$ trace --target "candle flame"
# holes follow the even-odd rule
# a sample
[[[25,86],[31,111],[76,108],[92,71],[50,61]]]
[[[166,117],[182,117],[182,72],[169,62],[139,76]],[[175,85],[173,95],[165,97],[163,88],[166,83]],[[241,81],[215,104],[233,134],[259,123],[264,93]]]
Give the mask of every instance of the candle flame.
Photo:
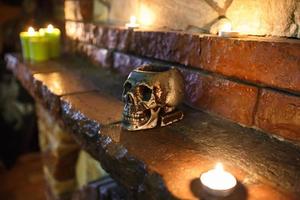
[[[54,28],[52,24],[49,24],[47,27],[47,32],[53,32]]]
[[[28,33],[31,35],[32,35],[36,32],[35,31],[33,27],[29,27],[28,29]]]

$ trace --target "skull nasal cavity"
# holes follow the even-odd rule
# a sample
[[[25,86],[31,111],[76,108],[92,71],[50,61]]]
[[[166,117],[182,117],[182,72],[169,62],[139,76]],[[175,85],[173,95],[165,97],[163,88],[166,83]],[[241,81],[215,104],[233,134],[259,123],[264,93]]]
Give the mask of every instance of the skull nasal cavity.
[[[133,97],[129,92],[126,96],[126,103],[133,104],[134,104],[134,98]]]

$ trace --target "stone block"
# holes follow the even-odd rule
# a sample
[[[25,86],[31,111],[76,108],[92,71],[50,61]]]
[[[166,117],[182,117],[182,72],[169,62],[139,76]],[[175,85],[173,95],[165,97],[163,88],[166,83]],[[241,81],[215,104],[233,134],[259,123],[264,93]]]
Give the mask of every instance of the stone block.
[[[255,87],[246,85],[216,77],[195,72],[196,71],[183,70],[184,75],[186,84],[186,102],[196,108],[210,112],[215,113],[223,117],[241,124],[249,126],[253,125],[253,114],[256,101],[257,97],[258,89]]]
[[[255,125],[259,128],[271,133],[282,136],[283,138],[287,138],[293,140],[300,140],[300,97],[294,96],[289,95],[265,89],[263,89],[259,97],[259,101],[257,111],[255,118]]]
[[[178,32],[156,31],[140,31],[138,30],[133,33],[132,39],[130,43],[130,52],[133,52],[138,55],[146,56],[152,58],[163,60],[171,62],[175,62],[180,63],[186,65],[198,65],[200,57],[201,46],[200,37],[197,35],[190,34]]]
[[[300,42],[296,40],[282,39],[270,39],[272,40],[256,38],[233,39],[214,37],[203,37],[201,40],[201,62],[195,63],[197,67],[213,72],[222,74],[226,76],[235,77],[241,80],[245,80],[256,83],[267,85],[276,88],[299,92],[300,90],[300,67],[299,69],[300,61]]]
[[[65,19],[70,20],[74,20],[81,21],[81,20],[85,21],[89,21],[93,19],[93,0],[76,0],[78,1],[72,0],[66,0],[65,3],[64,9],[65,13]]]

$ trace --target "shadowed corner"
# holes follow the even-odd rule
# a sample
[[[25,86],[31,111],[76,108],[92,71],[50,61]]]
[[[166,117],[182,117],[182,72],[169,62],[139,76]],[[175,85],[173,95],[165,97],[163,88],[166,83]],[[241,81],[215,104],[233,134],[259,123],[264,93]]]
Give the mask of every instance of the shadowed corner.
[[[237,185],[235,189],[229,196],[225,197],[219,197],[208,194],[206,191],[204,191],[201,183],[199,178],[196,178],[191,181],[190,188],[194,196],[202,200],[246,200],[248,195],[246,187],[239,181],[238,180]]]

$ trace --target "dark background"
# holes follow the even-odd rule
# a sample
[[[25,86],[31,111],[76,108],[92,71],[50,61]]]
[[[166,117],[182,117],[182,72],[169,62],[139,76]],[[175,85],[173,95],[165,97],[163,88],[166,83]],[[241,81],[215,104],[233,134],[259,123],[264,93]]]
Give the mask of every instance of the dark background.
[[[55,5],[58,0],[1,0],[0,3],[0,82],[0,167],[8,168],[12,167],[17,158],[22,154],[34,151],[38,151],[37,124],[36,125],[35,106],[33,100],[20,84],[6,68],[5,60],[4,58],[6,53],[11,52],[20,52],[19,31],[27,30],[29,26],[38,27],[45,27],[48,23],[56,24],[55,14],[54,11]]]

